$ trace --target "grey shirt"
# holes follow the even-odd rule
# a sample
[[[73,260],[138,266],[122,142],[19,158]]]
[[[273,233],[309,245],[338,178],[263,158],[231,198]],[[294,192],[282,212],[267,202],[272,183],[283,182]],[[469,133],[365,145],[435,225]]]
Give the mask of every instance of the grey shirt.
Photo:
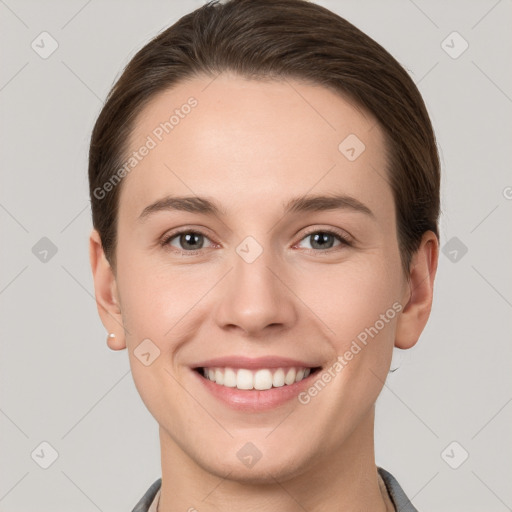
[[[395,508],[395,512],[418,512],[418,510],[414,507],[393,475],[384,469],[377,466],[377,469],[385,484],[391,500]],[[159,499],[161,484],[161,477],[151,485],[132,511],[133,512],[157,512],[157,508]]]

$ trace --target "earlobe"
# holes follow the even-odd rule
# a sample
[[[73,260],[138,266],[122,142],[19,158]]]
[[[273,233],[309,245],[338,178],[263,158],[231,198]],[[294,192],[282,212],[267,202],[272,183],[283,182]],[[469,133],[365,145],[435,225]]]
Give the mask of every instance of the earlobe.
[[[118,295],[116,279],[114,273],[110,264],[105,256],[100,236],[97,230],[93,229],[90,235],[89,242],[89,253],[95,291],[95,297],[99,315],[104,326],[108,332],[115,335],[107,337],[107,345],[113,350],[120,350],[126,348],[126,344],[124,334],[124,329]]]
[[[437,269],[438,257],[438,237],[431,231],[427,231],[423,235],[420,245],[412,260],[409,281],[408,289],[403,299],[404,308],[398,320],[395,338],[395,346],[402,349],[408,349],[416,344],[429,318],[432,305],[434,281]]]
[[[121,350],[125,348],[126,348],[124,337],[122,339],[118,339],[118,338],[115,333],[112,332],[108,334],[107,339],[107,343],[108,347],[112,350]]]

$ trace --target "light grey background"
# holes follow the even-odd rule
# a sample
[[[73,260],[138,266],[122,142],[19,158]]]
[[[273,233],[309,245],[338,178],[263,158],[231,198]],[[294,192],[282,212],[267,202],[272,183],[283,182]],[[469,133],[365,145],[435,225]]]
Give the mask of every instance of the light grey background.
[[[0,274],[1,355],[0,360],[0,512],[129,511],[160,473],[158,428],[138,395],[129,372],[128,352],[111,352],[105,344],[106,334],[97,315],[86,242],[91,226],[86,170],[88,142],[93,123],[111,86],[134,53],[160,31],[199,5],[202,1],[56,1],[0,0],[2,62],[0,67],[1,171],[0,206],[1,239]],[[436,131],[443,164],[441,236],[442,248],[454,237],[440,260],[432,316],[418,344],[408,352],[397,351],[398,370],[390,375],[377,404],[376,443],[377,463],[392,472],[420,511],[500,512],[512,509],[512,402],[511,342],[512,320],[511,223],[512,199],[511,149],[512,76],[510,72],[512,4],[510,0],[437,1],[413,0],[361,1],[325,0],[320,3],[343,16],[381,43],[407,68],[423,94]],[[46,30],[60,46],[45,60],[30,45]],[[58,252],[43,263],[31,249],[44,236],[56,245]],[[41,442],[47,441],[59,454],[48,470],[37,465],[51,453]],[[456,30],[470,45],[457,59],[444,51],[459,52],[464,42],[457,36],[445,39]],[[457,470],[449,466],[459,464],[466,450],[470,456]]]

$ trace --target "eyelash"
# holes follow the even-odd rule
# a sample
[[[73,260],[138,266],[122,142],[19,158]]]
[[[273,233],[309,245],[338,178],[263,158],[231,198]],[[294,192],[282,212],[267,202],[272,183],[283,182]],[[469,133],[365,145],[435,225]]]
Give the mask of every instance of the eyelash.
[[[342,246],[351,247],[353,246],[353,241],[344,233],[340,231],[332,229],[314,229],[304,234],[304,236],[300,239],[298,243],[302,242],[307,237],[317,233],[329,234],[335,236],[340,241]],[[209,237],[204,233],[198,230],[184,229],[165,236],[161,242],[161,246],[167,249],[172,246],[168,245],[173,239],[183,234],[197,234],[209,239]],[[340,246],[337,248],[330,248],[326,250],[314,249],[305,249],[305,253],[313,253],[317,254],[324,253],[331,253],[337,251]],[[173,248],[172,251],[177,252],[184,256],[192,256],[200,254],[203,249],[192,251],[181,251]]]

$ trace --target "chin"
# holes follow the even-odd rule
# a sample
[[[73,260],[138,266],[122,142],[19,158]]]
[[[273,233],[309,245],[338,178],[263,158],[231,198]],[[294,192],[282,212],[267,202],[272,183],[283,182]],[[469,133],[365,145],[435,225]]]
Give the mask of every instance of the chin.
[[[308,465],[306,460],[300,460],[299,457],[291,458],[289,453],[283,453],[282,456],[274,454],[271,459],[263,453],[257,462],[245,463],[236,458],[219,464],[220,459],[205,461],[196,461],[207,472],[221,478],[240,483],[258,485],[275,484],[276,480],[282,482],[290,479],[306,471]]]

